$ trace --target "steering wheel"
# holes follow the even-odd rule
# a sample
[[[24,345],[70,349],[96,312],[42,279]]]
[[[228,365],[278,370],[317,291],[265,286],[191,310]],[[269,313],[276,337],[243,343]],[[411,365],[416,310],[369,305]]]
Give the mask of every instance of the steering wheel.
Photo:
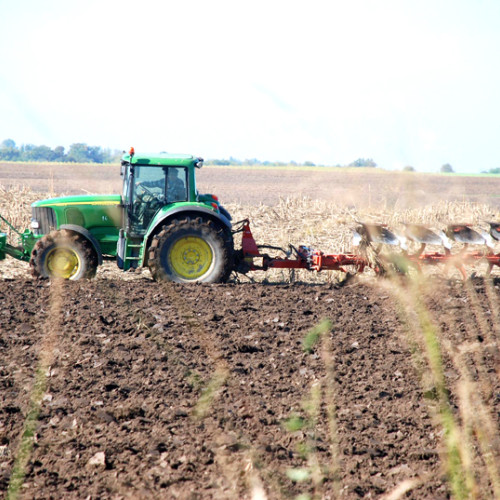
[[[155,194],[147,187],[140,183],[136,185],[136,189],[140,188],[145,192],[143,193],[148,194],[153,197],[156,198]],[[142,194],[141,197],[143,196]]]
[[[141,184],[137,184],[136,188],[137,200],[139,202],[142,204],[161,204],[162,200],[160,194],[154,192],[149,188]],[[141,188],[142,192],[139,192],[139,188]]]

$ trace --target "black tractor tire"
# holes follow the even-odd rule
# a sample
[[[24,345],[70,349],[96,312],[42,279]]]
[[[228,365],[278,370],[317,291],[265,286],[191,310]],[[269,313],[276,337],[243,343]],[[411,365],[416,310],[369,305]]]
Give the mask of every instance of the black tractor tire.
[[[157,281],[170,281],[180,283],[222,283],[227,281],[234,267],[233,262],[234,246],[231,232],[218,226],[212,221],[203,219],[199,217],[194,219],[187,217],[183,220],[174,220],[167,226],[163,226],[162,230],[154,236],[149,249],[148,258],[148,266],[153,277]]]
[[[72,280],[89,279],[93,278],[96,274],[98,263],[97,255],[94,249],[87,239],[77,233],[67,230],[58,230],[46,235],[36,243],[31,254],[30,265],[32,275],[36,277],[47,278],[60,278]]]

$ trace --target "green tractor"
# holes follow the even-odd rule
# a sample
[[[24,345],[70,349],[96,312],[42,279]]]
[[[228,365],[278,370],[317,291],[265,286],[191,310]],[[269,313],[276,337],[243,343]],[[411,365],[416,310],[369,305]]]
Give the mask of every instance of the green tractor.
[[[233,268],[234,249],[230,216],[214,195],[197,193],[195,171],[203,165],[203,159],[187,155],[135,155],[132,148],[122,159],[123,190],[121,195],[92,195],[63,197],[38,201],[32,204],[31,229],[20,233],[1,217],[21,237],[19,246],[8,245],[6,233],[0,233],[0,260],[7,255],[28,262],[33,275],[37,277],[55,277],[73,280],[94,277],[104,258],[115,258],[119,268],[126,271],[132,268],[148,267],[154,279],[186,283],[193,282],[226,282]]]

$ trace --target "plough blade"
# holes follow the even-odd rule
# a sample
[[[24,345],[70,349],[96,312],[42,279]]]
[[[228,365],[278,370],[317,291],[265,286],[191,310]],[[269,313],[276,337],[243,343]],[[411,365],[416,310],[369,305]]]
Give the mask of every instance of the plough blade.
[[[457,242],[466,244],[470,244],[481,245],[486,244],[486,240],[483,236],[466,224],[459,224],[457,225],[449,225],[446,230],[446,235],[451,239]]]
[[[494,240],[500,241],[500,223],[493,222],[489,222],[490,228],[490,234]]]
[[[442,235],[437,234],[425,226],[416,224],[405,224],[405,235],[409,240],[423,244],[438,245],[443,245],[443,240]]]
[[[372,243],[392,245],[396,246],[400,244],[400,241],[398,237],[390,231],[389,231],[385,225],[379,224],[374,224],[360,223],[360,226],[355,230],[359,235],[363,239],[368,243]]]

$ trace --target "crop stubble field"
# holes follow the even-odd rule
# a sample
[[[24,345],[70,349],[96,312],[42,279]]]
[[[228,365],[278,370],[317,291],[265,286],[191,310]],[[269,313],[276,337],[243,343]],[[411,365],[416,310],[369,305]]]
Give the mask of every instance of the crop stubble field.
[[[0,491],[24,498],[297,498],[498,498],[500,402],[499,367],[499,271],[492,280],[477,278],[462,284],[455,273],[429,272],[425,281],[397,283],[367,275],[345,285],[336,273],[297,273],[294,284],[286,272],[258,273],[220,285],[183,286],[153,283],[148,271],[121,274],[108,262],[91,282],[52,283],[30,279],[26,265],[8,258],[0,264]],[[197,178],[200,191],[217,193],[236,220],[249,216],[257,241],[274,245],[305,244],[333,253],[351,251],[350,232],[357,219],[397,224],[403,221],[427,222],[437,229],[452,221],[478,223],[500,217],[497,195],[499,180],[365,171],[278,169],[233,169],[205,167]],[[22,227],[29,222],[29,203],[41,196],[88,192],[120,192],[119,167],[76,166],[0,165],[0,212]],[[21,435],[32,429],[35,437],[21,445]]]

